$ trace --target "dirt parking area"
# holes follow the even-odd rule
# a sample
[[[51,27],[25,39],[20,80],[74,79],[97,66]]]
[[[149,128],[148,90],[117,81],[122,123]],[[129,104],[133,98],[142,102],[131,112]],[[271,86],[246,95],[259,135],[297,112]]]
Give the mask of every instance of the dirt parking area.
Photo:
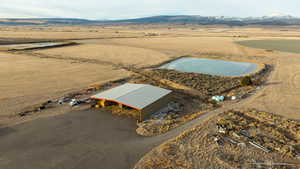
[[[13,169],[25,169],[76,168],[96,168],[127,169],[133,166],[136,159],[151,149],[151,144],[145,144],[144,138],[137,136],[135,132],[135,120],[113,116],[107,112],[102,112],[98,110],[90,110],[88,111],[74,111],[64,115],[37,120],[27,123],[9,128],[4,128],[0,129],[0,147],[1,151],[0,160],[0,168]]]
[[[0,158],[0,168],[11,169],[59,169],[68,168],[81,169],[85,168],[90,169],[126,169],[133,168],[134,164],[145,154],[150,151],[153,147],[157,146],[166,140],[175,136],[181,132],[181,130],[173,131],[167,134],[155,137],[148,138],[137,135],[135,131],[136,125],[136,121],[130,118],[126,118],[118,116],[114,116],[108,112],[92,109],[94,110],[74,110],[66,114],[35,120],[30,122],[7,128],[0,128],[0,147],[1,151]]]

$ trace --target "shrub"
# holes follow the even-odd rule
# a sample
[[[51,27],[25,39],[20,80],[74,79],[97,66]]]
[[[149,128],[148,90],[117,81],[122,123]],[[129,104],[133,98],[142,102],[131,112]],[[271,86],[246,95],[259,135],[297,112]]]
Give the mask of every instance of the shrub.
[[[250,76],[246,76],[242,78],[241,81],[241,86],[246,86],[253,85],[253,82]]]

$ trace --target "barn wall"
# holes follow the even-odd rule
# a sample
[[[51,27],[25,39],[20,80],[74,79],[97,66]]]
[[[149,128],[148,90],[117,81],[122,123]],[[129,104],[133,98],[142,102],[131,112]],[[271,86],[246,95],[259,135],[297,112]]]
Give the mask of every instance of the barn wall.
[[[167,106],[168,103],[172,101],[172,93],[171,93],[167,95],[153,103],[143,109],[141,114],[142,116],[142,120],[144,120],[150,116],[154,113],[163,108]]]

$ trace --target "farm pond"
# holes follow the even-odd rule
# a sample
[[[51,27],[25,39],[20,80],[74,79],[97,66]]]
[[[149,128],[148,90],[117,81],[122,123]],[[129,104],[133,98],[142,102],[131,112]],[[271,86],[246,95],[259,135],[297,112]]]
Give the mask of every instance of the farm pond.
[[[211,59],[201,58],[196,58],[189,57],[185,58],[182,58],[171,62],[161,66],[160,69],[169,69],[184,72],[200,73],[213,75],[224,76],[243,76],[255,72],[258,67],[258,65],[253,63],[241,62],[227,61]]]
[[[0,47],[4,47],[10,49],[22,50],[29,49],[42,48],[51,47],[55,47],[63,45],[68,45],[72,43],[60,42],[39,42],[37,43],[30,43],[18,44],[2,45]]]

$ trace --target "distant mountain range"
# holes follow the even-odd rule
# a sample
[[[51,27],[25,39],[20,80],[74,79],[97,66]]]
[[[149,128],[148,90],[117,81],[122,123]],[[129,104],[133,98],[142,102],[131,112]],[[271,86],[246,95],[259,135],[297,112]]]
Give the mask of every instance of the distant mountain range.
[[[100,21],[93,21],[85,19],[67,18],[16,18],[10,19],[2,18],[4,19],[0,19],[0,26],[3,25],[53,25],[57,24],[61,25],[68,24],[95,24],[99,22]]]
[[[288,15],[284,15],[276,13],[268,16],[258,17],[249,17],[243,18],[235,17],[213,16],[184,15],[170,16],[157,16],[141,18],[134,19],[112,20],[90,20],[86,19],[64,18],[30,18],[22,19],[24,18],[6,19],[0,19],[0,25],[58,25],[56,24],[65,25],[77,25],[84,24],[88,25],[105,24],[173,24],[171,23],[180,24],[190,24],[213,25],[224,25],[235,26],[258,25],[300,25],[300,17],[295,17]]]

